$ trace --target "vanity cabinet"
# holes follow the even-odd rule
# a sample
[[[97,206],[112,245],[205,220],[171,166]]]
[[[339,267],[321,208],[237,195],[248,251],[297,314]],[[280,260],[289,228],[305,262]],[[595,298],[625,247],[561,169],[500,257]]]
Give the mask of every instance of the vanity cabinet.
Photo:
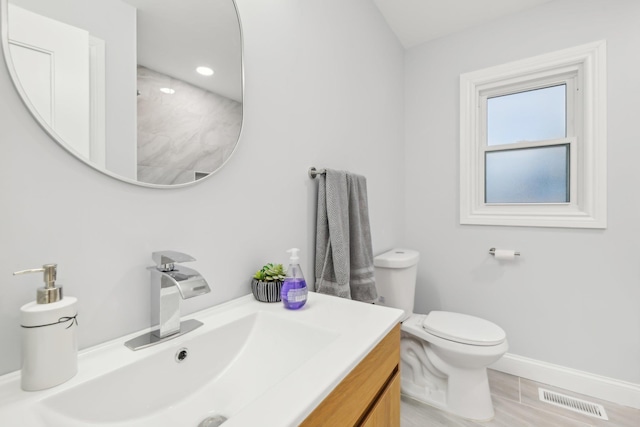
[[[390,382],[385,388],[379,399],[375,402],[374,406],[367,415],[361,427],[387,427],[391,426],[400,427],[400,379],[399,372],[396,372]]]
[[[367,427],[400,427],[400,378],[399,373],[400,351],[400,325],[396,325],[383,339],[343,380],[302,423],[303,427],[327,426],[336,427],[358,426]]]

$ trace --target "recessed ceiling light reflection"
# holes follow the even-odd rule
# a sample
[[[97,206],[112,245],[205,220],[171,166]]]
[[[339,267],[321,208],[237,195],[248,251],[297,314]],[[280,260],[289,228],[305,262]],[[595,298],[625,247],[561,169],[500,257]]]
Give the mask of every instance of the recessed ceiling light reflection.
[[[170,88],[160,88],[160,91],[166,94],[174,94],[175,92],[175,90]]]
[[[204,76],[212,76],[214,73],[214,71],[210,68],[202,66],[201,67],[197,67],[196,70],[198,73]]]

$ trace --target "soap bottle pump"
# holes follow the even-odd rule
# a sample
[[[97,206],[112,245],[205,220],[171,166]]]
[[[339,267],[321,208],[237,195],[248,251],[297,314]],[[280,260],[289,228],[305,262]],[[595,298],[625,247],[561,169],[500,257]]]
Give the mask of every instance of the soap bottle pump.
[[[308,293],[308,289],[299,264],[299,259],[298,255],[299,249],[293,248],[286,251],[291,254],[290,261],[281,291],[281,298],[286,309],[298,309],[306,304]]]
[[[62,287],[55,284],[57,273],[57,264],[46,264],[41,268],[19,271],[13,275],[43,272],[45,285],[37,290],[36,300],[22,306],[20,315],[21,327],[22,349],[21,388],[26,391],[34,391],[46,389],[60,384],[72,378],[77,372],[77,299],[73,297],[63,297]]]

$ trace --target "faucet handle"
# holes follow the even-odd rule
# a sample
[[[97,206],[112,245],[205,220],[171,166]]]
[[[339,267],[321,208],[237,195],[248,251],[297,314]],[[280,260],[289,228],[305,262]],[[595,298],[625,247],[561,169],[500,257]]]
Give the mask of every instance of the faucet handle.
[[[189,255],[180,252],[174,251],[159,251],[152,253],[152,259],[156,264],[158,269],[162,271],[170,271],[174,269],[174,263],[179,263],[184,262],[195,261],[195,259]]]

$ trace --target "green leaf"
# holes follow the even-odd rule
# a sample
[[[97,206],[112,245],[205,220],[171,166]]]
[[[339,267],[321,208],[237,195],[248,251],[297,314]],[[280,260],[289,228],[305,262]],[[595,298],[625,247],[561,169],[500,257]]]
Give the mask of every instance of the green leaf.
[[[261,269],[257,271],[253,277],[258,280],[263,281],[280,281],[284,279],[286,275],[286,272],[282,264],[266,263]]]

